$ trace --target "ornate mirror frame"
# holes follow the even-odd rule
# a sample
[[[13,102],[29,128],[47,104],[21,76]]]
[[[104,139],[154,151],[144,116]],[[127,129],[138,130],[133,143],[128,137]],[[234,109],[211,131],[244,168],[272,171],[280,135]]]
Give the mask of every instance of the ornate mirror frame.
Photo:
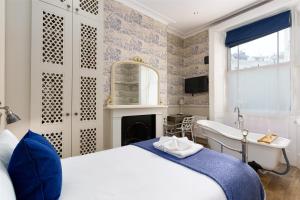
[[[157,75],[158,79],[158,84],[157,82],[158,87],[157,96],[158,96],[157,103],[158,101],[157,105],[161,105],[160,94],[160,75],[158,70],[149,64],[144,62],[142,58],[138,57],[135,57],[130,60],[120,61],[116,62],[112,65],[111,74],[111,94],[107,100],[106,103],[108,105],[117,105],[119,104],[115,104],[114,98],[115,96],[115,77],[116,73],[115,71],[117,66],[121,64],[135,64],[139,66],[141,65],[148,68],[153,70]],[[137,104],[140,106],[150,106],[152,105],[147,105]],[[153,106],[155,106],[154,104]]]

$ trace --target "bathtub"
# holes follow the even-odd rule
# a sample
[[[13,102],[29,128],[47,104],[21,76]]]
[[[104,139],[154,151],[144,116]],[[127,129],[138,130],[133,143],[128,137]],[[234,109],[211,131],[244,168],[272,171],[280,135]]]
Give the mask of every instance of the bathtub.
[[[275,169],[279,162],[282,156],[282,150],[288,147],[290,140],[285,138],[279,137],[270,144],[260,143],[256,141],[264,135],[264,134],[249,132],[247,137],[248,147],[248,161],[254,161],[260,164],[264,168],[270,170]],[[202,134],[217,140],[225,144],[238,149],[241,149],[241,145],[242,135],[241,130],[228,126],[218,122],[207,120],[200,120],[196,122],[202,130]],[[208,138],[208,141],[210,148],[217,151],[221,151],[221,145],[214,141]],[[238,153],[224,148],[224,152],[232,155],[240,159],[241,159],[241,155]]]

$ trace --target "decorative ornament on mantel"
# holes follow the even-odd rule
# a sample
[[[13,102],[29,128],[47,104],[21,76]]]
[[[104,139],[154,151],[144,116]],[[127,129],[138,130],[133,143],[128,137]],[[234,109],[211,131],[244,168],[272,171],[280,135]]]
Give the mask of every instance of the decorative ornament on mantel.
[[[106,105],[111,105],[112,103],[112,97],[110,96],[106,99],[106,103],[105,101]]]
[[[143,59],[141,57],[137,56],[136,56],[132,58],[133,61],[141,63],[145,63]]]

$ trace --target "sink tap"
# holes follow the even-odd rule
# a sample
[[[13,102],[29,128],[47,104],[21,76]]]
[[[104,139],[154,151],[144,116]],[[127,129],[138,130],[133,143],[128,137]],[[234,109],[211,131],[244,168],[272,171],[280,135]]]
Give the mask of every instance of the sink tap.
[[[236,122],[235,123],[238,127],[238,128],[242,130],[243,128],[244,130],[244,120],[243,116],[240,112],[240,111],[239,107],[235,107],[234,110],[234,112],[237,112],[238,118]]]

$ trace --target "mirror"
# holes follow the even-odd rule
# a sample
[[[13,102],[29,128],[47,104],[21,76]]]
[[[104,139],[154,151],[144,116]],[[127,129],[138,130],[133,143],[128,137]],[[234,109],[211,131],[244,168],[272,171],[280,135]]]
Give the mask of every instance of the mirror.
[[[151,66],[142,62],[132,61],[125,61],[123,62],[116,62],[112,67],[111,94],[111,103],[114,105],[159,105],[159,75],[157,71]]]

